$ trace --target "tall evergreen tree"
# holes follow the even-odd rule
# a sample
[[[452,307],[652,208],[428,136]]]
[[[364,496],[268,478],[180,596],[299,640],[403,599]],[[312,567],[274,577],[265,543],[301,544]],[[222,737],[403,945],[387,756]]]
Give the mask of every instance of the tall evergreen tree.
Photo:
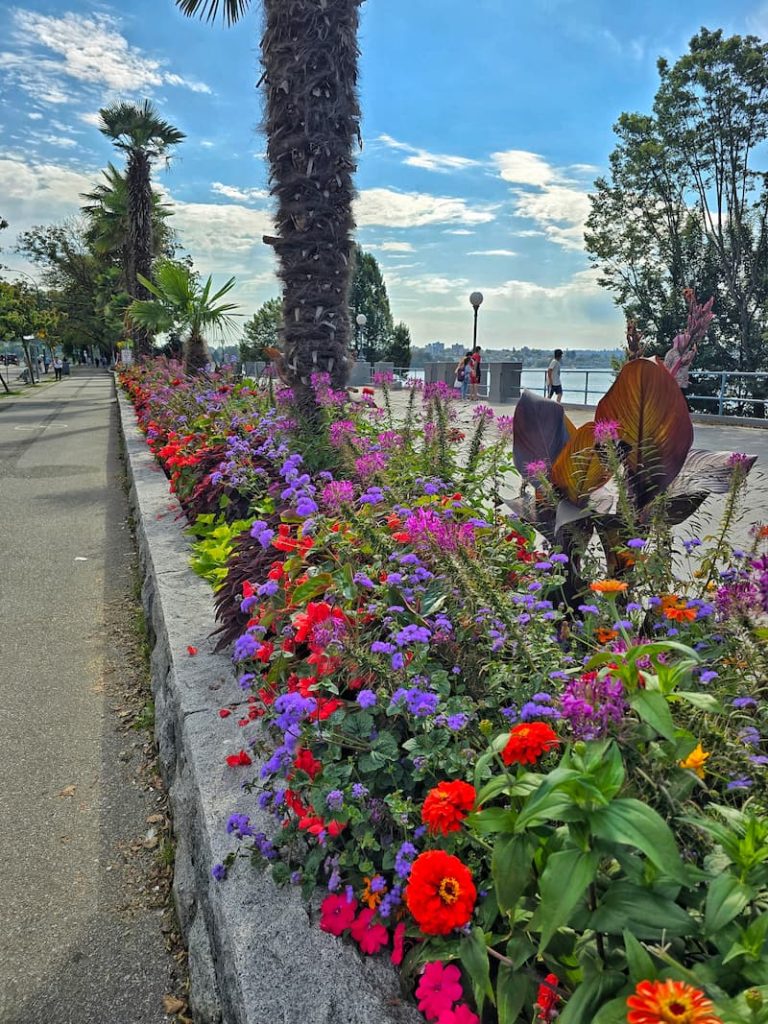
[[[351,267],[354,146],[360,137],[360,113],[357,95],[359,0],[263,0],[265,26],[261,47],[266,97],[266,129],[271,191],[277,201],[276,236],[265,239],[275,247],[283,289],[283,314],[282,371],[294,390],[300,408],[314,416],[315,403],[310,380],[313,371],[328,371],[336,388],[346,384],[350,335],[348,300]],[[237,22],[255,3],[250,0],[174,0],[184,13],[214,20],[219,13],[229,23]]]
[[[282,321],[282,301],[278,298],[272,298],[263,303],[250,320],[245,323],[243,330],[243,338],[240,343],[240,355],[242,360],[269,360],[267,349],[279,347],[279,334]]]
[[[359,314],[365,315],[367,321],[362,336],[363,345],[361,355],[366,361],[373,362],[386,357],[391,343],[394,325],[383,275],[377,260],[373,255],[364,251],[358,244],[354,246],[354,269],[350,294],[350,312],[353,320]]]
[[[146,299],[150,294],[140,281],[140,277],[151,278],[153,251],[153,193],[151,185],[151,169],[153,161],[163,158],[168,159],[170,149],[185,139],[184,134],[168,122],[161,119],[150,102],[146,100],[141,106],[120,102],[100,110],[99,130],[127,155],[125,177],[128,196],[127,272],[127,290],[133,299]],[[135,326],[133,330],[134,348],[137,357],[150,355],[152,351],[151,335],[145,327]]]

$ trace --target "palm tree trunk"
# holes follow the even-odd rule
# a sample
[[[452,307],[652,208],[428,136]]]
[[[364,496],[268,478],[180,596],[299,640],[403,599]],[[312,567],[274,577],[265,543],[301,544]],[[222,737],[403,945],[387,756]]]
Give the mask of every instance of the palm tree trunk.
[[[186,373],[191,374],[196,374],[206,369],[209,361],[209,358],[205,342],[201,334],[196,330],[192,330],[186,341],[185,348],[184,368]]]
[[[146,153],[139,149],[132,149],[128,158],[126,176],[128,191],[128,245],[129,261],[127,282],[129,294],[136,299],[148,299],[152,296],[138,281],[138,274],[151,279],[153,245],[152,230],[152,201],[150,160]],[[146,328],[135,326],[131,329],[136,359],[152,354],[152,336]]]
[[[282,370],[293,388],[299,408],[311,416],[316,410],[310,375],[317,371],[330,373],[333,385],[340,389],[347,381],[350,330],[348,303],[352,253],[354,144],[359,138],[360,109],[357,96],[359,0],[265,0],[266,30],[261,44],[267,96],[266,125],[272,194],[277,198],[277,237],[264,239],[275,246],[283,288]]]

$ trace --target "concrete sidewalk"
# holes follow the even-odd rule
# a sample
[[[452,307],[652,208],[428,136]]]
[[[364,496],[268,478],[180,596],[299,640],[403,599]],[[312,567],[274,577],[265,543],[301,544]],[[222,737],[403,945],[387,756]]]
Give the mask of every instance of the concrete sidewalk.
[[[133,552],[117,447],[116,410],[112,377],[103,371],[78,368],[76,374],[41,392],[30,392],[0,411],[0,708],[2,797],[0,801],[0,1017],[1,1024],[103,1024],[157,1024],[165,1020],[161,999],[172,990],[172,962],[161,935],[161,912],[140,900],[128,848],[147,833],[147,817],[157,810],[158,793],[137,785],[138,734],[119,731],[115,706],[121,703],[127,683],[121,677],[120,623],[128,628],[133,605],[131,571]]]

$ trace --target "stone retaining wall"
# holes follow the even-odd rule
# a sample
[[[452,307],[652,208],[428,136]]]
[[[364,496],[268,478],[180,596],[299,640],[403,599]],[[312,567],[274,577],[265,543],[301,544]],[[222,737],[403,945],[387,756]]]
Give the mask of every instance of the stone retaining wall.
[[[274,820],[258,810],[255,799],[239,789],[244,770],[226,768],[225,757],[236,750],[238,738],[231,725],[238,712],[224,723],[216,714],[221,705],[231,706],[239,695],[229,657],[213,652],[214,605],[211,588],[191,571],[182,510],[169,491],[167,478],[146,445],[129,401],[117,393],[143,584],[142,597],[152,646],[151,667],[156,714],[156,734],[162,773],[169,791],[176,842],[174,896],[179,920],[189,951],[190,1001],[196,1024],[415,1024],[422,1019],[413,1006],[402,1002],[396,974],[384,957],[362,958],[353,947],[320,931],[295,888],[275,886],[268,870],[254,869],[247,858],[240,858],[225,882],[214,882],[209,870],[232,849],[224,825],[234,811],[249,813],[256,830],[273,831]],[[197,656],[188,655],[188,644],[198,648]]]

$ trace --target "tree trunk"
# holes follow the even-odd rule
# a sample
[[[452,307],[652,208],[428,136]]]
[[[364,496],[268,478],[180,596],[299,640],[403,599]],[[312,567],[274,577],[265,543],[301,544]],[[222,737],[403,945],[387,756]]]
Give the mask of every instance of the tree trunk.
[[[151,295],[138,280],[138,274],[151,279],[153,245],[152,230],[152,201],[150,160],[147,154],[138,148],[129,153],[126,175],[128,191],[128,245],[129,261],[127,282],[129,294],[136,299],[150,299]],[[133,325],[132,332],[136,359],[152,355],[152,335],[146,328]]]
[[[265,0],[266,27],[261,46],[266,94],[266,123],[271,190],[278,202],[276,218],[277,238],[270,240],[276,251],[283,288],[282,373],[294,390],[298,407],[311,417],[317,411],[310,380],[313,372],[328,372],[336,389],[346,385],[350,336],[348,298],[352,260],[354,142],[359,139],[359,106],[357,97],[359,0]]]
[[[185,347],[184,369],[186,373],[191,375],[196,374],[206,369],[209,361],[209,357],[204,339],[198,331],[192,330],[186,342]]]

